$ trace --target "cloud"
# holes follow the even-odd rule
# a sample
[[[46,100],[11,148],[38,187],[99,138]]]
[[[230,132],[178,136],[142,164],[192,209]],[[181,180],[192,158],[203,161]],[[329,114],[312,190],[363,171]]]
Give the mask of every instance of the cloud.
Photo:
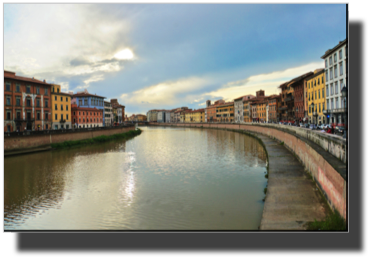
[[[203,94],[204,97],[210,97],[215,100],[221,97],[226,101],[230,101],[241,96],[250,94],[255,95],[255,92],[261,89],[264,90],[266,95],[278,94],[279,92],[278,86],[283,83],[303,74],[314,70],[319,68],[323,68],[323,61],[319,62],[315,62],[308,64],[292,68],[287,69],[282,71],[277,71],[266,74],[253,75],[245,79],[235,81],[225,84],[219,89]]]
[[[110,11],[106,12],[103,5],[73,4],[5,4],[4,16],[8,23],[4,31],[4,63],[5,69],[11,69],[20,74],[34,76],[40,75],[49,82],[53,80],[45,77],[52,74],[53,70],[55,79],[72,76],[83,76],[82,80],[85,85],[95,81],[100,81],[101,77],[94,74],[120,71],[128,61],[114,58],[115,53],[129,46],[128,35],[131,28],[128,20]]]
[[[124,94],[120,97],[122,102],[126,104],[137,104],[143,102],[154,108],[155,106],[160,107],[166,106],[170,105],[181,104],[181,102],[190,102],[194,100],[193,98],[199,95],[195,94],[191,94],[195,91],[208,85],[209,83],[208,78],[191,77],[187,78],[181,79],[174,81],[168,81],[164,82],[138,90],[128,94]]]

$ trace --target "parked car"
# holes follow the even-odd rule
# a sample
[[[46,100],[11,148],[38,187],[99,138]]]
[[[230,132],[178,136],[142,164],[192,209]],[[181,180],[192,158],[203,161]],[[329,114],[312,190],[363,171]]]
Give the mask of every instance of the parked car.
[[[336,134],[343,135],[344,133],[345,127],[341,126],[336,126],[334,130],[335,135]]]

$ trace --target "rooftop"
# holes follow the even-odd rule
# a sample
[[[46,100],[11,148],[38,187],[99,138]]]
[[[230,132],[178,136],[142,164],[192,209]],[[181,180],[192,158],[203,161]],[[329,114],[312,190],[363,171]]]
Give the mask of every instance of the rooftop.
[[[4,78],[11,79],[28,82],[36,83],[44,85],[51,85],[50,83],[46,83],[46,81],[45,80],[41,81],[33,77],[31,78],[19,76],[16,76],[16,73],[14,72],[4,70]]]
[[[339,41],[338,45],[337,45],[331,49],[328,49],[323,56],[321,56],[322,59],[326,58],[328,56],[332,53],[337,49],[341,47],[347,43],[347,39],[342,40],[344,41]]]

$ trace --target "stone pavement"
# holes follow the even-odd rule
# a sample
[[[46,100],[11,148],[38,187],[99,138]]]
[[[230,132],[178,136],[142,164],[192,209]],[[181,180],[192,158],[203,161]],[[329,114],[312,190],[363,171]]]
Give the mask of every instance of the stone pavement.
[[[252,134],[261,139],[267,151],[269,163],[267,193],[261,222],[260,226],[260,230],[305,230],[307,222],[324,219],[330,210],[324,198],[314,182],[299,161],[285,146],[274,140],[266,136],[259,134]]]

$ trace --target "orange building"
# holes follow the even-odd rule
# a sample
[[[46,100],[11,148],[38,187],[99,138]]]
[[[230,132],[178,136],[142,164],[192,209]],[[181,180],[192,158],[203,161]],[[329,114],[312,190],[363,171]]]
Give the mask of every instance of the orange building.
[[[4,71],[4,132],[10,132],[18,130],[20,132],[27,130],[42,130],[51,129],[51,84],[32,78],[16,76],[16,72]]]
[[[232,123],[234,120],[234,102],[227,102],[229,103],[221,104],[216,106],[216,116],[217,122],[227,122]]]

